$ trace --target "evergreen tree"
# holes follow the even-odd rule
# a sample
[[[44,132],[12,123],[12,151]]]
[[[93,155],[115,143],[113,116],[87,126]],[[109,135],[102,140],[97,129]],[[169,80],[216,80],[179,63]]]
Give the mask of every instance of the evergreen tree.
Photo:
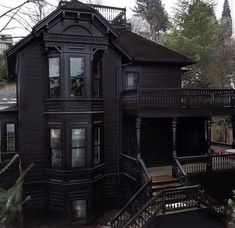
[[[222,14],[222,18],[231,18],[231,12],[228,0],[225,0],[224,2]]]
[[[220,23],[220,27],[221,33],[220,31],[221,36],[220,38],[221,42],[225,42],[229,39],[231,38],[232,34],[232,21],[231,12],[228,0],[225,0],[224,3],[223,8],[222,15]]]
[[[161,0],[136,0],[136,5],[133,11],[135,12],[137,16],[139,16],[146,20],[149,23],[150,27],[150,36],[151,40],[155,41],[159,41],[159,37],[160,31],[166,31],[169,20],[168,19],[168,15],[164,8],[164,7]]]
[[[200,87],[205,88],[210,87],[214,87],[215,84],[214,79],[214,74],[209,66],[215,62],[213,61],[217,58],[218,40],[218,22],[217,22],[214,10],[214,4],[209,1],[205,0],[179,0],[174,18],[175,23],[172,30],[166,34],[164,39],[163,44],[199,62],[191,67],[191,71],[185,75],[184,81],[186,86],[191,87]]]

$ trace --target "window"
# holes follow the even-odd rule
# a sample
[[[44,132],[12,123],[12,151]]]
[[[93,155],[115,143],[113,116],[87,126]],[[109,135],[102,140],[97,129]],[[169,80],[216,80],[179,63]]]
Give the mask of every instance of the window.
[[[84,96],[85,91],[84,87],[85,71],[85,62],[84,58],[78,57],[70,57],[70,80],[71,92],[71,96]]]
[[[137,88],[138,72],[128,72],[126,73],[125,88],[127,90],[135,89]]]
[[[85,129],[83,128],[79,128],[81,129],[72,129],[72,144],[71,148],[72,152],[72,167],[84,167],[85,165]]]
[[[95,126],[94,129],[94,141],[93,145],[94,155],[94,165],[99,164],[101,161],[101,127],[99,126]]]
[[[54,58],[49,58],[49,77],[50,91],[50,95],[51,97],[55,97],[60,96],[60,67],[59,58],[57,57],[52,57]]]
[[[62,164],[61,153],[61,129],[50,129],[50,140],[51,158],[51,164],[52,168],[61,168]]]
[[[86,217],[87,205],[86,200],[74,200],[72,203],[73,216],[78,219],[85,219]]]
[[[6,125],[6,139],[7,139],[6,141],[7,145],[6,143],[6,148],[7,152],[10,152],[15,151],[16,147],[15,138],[15,124],[11,123],[7,124]]]
[[[99,62],[95,62],[94,60],[93,65],[93,96],[96,97],[101,97],[101,84],[100,71]]]

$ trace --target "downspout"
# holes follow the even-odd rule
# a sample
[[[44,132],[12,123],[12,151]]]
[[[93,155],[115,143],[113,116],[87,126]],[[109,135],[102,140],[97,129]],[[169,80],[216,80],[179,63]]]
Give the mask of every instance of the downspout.
[[[119,72],[122,68],[130,65],[133,64],[133,61],[130,61],[130,62],[123,64],[117,66],[116,71],[117,69],[116,76],[116,108],[117,112],[116,119],[117,124],[116,135],[117,133],[116,142],[116,148],[117,166],[118,184],[119,189],[120,187],[120,163],[119,142],[119,76],[123,74],[119,74]]]

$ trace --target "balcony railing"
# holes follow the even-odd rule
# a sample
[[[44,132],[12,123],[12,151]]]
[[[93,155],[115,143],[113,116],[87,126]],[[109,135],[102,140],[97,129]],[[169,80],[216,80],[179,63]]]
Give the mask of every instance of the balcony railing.
[[[205,106],[210,107],[233,107],[235,104],[235,90],[229,89],[191,89],[169,88],[140,88],[136,90],[123,91],[122,98],[123,105],[128,107],[132,105],[146,107],[179,107],[184,108],[197,107],[201,107]]]
[[[103,17],[111,23],[114,24],[126,24],[126,8],[113,7],[100,5],[89,4],[89,6],[93,8],[99,12]]]

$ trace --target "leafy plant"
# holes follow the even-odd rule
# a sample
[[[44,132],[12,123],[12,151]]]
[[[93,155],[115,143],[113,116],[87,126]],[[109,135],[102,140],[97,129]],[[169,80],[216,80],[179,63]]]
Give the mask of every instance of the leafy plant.
[[[23,184],[25,177],[31,168],[32,168],[33,164],[32,164],[28,167],[23,171],[22,171],[20,175],[13,186],[8,189],[6,189],[0,188],[0,226],[3,227],[7,227],[19,224],[20,217],[22,212],[22,208],[23,204],[29,200],[31,200],[29,196],[24,199],[22,199],[22,190]],[[15,155],[11,161],[0,171],[0,175],[2,175],[18,158],[19,160],[19,155]]]

